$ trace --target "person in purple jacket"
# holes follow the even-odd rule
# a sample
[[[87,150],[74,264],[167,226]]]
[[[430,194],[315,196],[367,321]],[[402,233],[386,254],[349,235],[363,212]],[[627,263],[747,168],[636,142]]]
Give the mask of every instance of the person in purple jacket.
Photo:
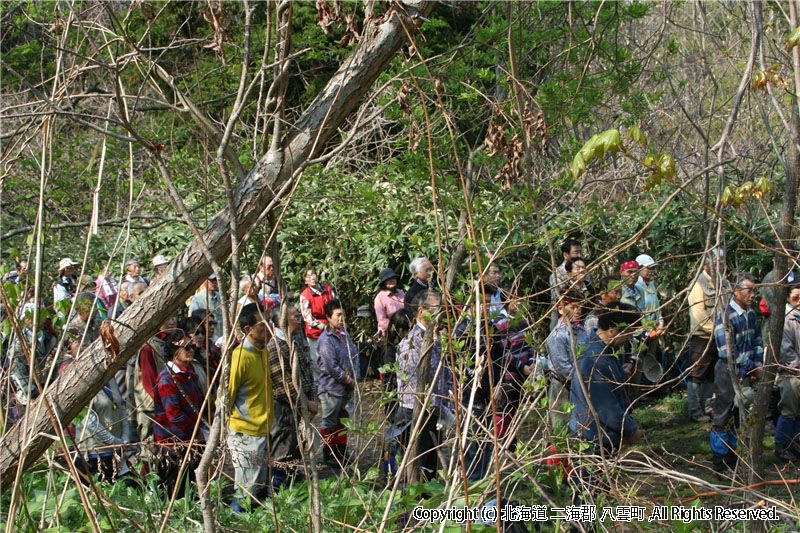
[[[332,468],[339,468],[346,460],[347,435],[342,420],[350,416],[345,406],[351,398],[356,379],[353,360],[357,357],[357,351],[351,337],[344,329],[345,317],[340,301],[336,298],[325,303],[325,312],[328,323],[317,344],[318,361],[320,372],[317,391],[322,408],[322,425],[320,432],[324,442],[323,455],[325,463]]]

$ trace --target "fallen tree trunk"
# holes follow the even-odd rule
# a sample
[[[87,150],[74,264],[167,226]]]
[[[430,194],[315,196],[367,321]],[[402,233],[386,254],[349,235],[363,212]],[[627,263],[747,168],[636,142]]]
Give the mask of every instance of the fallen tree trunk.
[[[418,29],[424,16],[432,9],[434,2],[408,2],[393,5],[384,16],[366,25],[361,42],[298,121],[289,127],[279,149],[269,151],[237,186],[235,195],[238,213],[220,212],[204,230],[201,238],[217,262],[224,262],[231,252],[230,228],[232,216],[245,235],[269,205],[275,194],[304,162],[320,154],[322,150],[406,40],[403,24],[410,29]],[[174,314],[200,283],[211,274],[212,268],[203,255],[201,242],[196,239],[169,264],[167,271],[114,323],[119,349],[117,353],[107,350],[99,339],[67,370],[52,383],[15,426],[0,439],[0,493],[12,486],[17,472],[29,468],[53,442],[52,422],[41,402],[45,397],[50,401],[62,424],[68,424],[145,342],[155,333],[165,317]]]

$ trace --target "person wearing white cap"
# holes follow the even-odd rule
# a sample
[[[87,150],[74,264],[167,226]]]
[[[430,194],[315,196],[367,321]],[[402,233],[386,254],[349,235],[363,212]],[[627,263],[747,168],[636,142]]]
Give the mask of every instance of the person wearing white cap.
[[[217,276],[212,273],[208,278],[201,290],[196,293],[192,298],[189,305],[189,315],[199,310],[204,310],[208,313],[213,315],[217,324],[222,324],[222,299],[217,287],[218,287]],[[218,336],[215,337],[211,342],[216,342]]]
[[[634,259],[640,268],[638,279],[635,286],[638,293],[638,308],[642,310],[645,323],[650,324],[653,328],[646,332],[646,357],[653,358],[658,362],[660,349],[658,338],[664,333],[665,329],[657,288],[652,280],[654,270],[660,266],[652,257],[646,254],[641,254]],[[633,383],[639,383],[643,364],[637,368],[635,375],[631,378]],[[635,391],[632,396],[639,397]]]
[[[645,318],[654,322],[657,327],[655,334],[651,334],[651,339],[660,336],[664,330],[664,321],[660,309],[660,304],[657,289],[652,280],[654,269],[660,266],[650,255],[643,254],[638,256],[635,261],[640,266],[639,275],[636,287],[639,291],[640,304],[639,307],[645,314]]]
[[[74,294],[76,290],[76,268],[80,263],[75,262],[68,258],[64,258],[59,262],[58,273],[59,276],[53,288],[54,299],[54,303],[63,300],[71,298]]]
[[[123,281],[133,283],[138,281],[148,285],[147,280],[141,276],[141,267],[137,259],[133,259],[127,262],[126,276]]]
[[[156,275],[152,278],[151,282],[155,281],[159,277],[166,271],[166,268],[169,264],[169,260],[164,256],[159,254],[153,258],[152,264],[156,271]]]

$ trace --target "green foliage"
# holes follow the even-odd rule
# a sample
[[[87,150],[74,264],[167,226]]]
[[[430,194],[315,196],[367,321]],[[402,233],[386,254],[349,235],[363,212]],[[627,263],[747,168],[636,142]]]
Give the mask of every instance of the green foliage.
[[[586,170],[587,166],[595,160],[602,162],[606,155],[610,154],[614,158],[618,152],[624,149],[621,139],[619,130],[612,129],[602,133],[594,135],[590,140],[586,142],[579,152],[576,154],[572,164],[570,175],[572,179],[576,179]]]
[[[0,16],[3,20],[3,28],[2,53],[5,64],[19,74],[37,84],[42,83],[42,90],[47,91],[50,86],[50,80],[55,72],[55,51],[52,45],[60,32],[63,31],[63,20],[59,17],[48,28],[37,25],[32,21],[45,20],[54,20],[53,12],[60,12],[52,4],[10,1],[0,3]],[[0,75],[7,84],[16,78],[4,65],[0,70]]]
[[[791,51],[792,48],[800,44],[800,27],[793,30],[790,34],[787,39],[787,51]]]

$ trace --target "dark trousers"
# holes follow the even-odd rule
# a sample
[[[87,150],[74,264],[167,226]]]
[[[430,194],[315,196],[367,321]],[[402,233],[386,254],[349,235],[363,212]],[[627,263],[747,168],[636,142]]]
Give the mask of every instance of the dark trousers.
[[[713,455],[713,464],[715,469],[719,470],[726,466],[733,468],[736,463],[736,456],[734,452],[739,444],[735,427],[738,425],[738,413],[735,403],[735,392],[727,360],[719,359],[715,366],[714,391],[712,426],[710,438],[710,445]],[[728,428],[730,421],[734,427]]]
[[[287,402],[276,399],[273,404],[273,423],[270,430],[269,441],[271,457],[273,462],[270,466],[272,485],[276,490],[286,485],[293,470],[287,463],[295,463],[302,458],[298,436],[297,417]]]
[[[734,414],[735,407],[734,403],[735,397],[735,391],[726,359],[719,359],[715,365],[714,382],[714,393],[713,408],[712,429],[723,432]]]
[[[718,354],[716,344],[713,338],[704,338],[697,336],[691,336],[689,344],[689,350],[692,368],[688,378],[695,383],[700,384],[707,381],[713,381],[715,374],[715,365],[718,360]]]
[[[97,475],[100,481],[113,482],[114,478],[114,473],[113,454],[99,456],[91,456],[87,458],[79,456],[75,463],[77,471],[86,475],[86,476]],[[89,481],[82,478],[82,482],[86,485],[89,485]]]
[[[437,418],[432,415],[428,415],[424,421],[418,436],[418,444],[417,453],[419,456],[419,463],[420,467],[427,478],[431,479],[435,478],[438,467],[438,459],[436,448],[439,442],[439,432],[436,428]],[[397,410],[395,422],[399,427],[412,422],[408,428],[400,437],[400,443],[404,446],[408,446],[410,434],[414,426],[412,419],[413,411],[404,407],[400,406]]]
[[[160,481],[164,489],[167,498],[171,498],[173,491],[177,483],[178,489],[175,499],[182,499],[185,495],[187,485],[191,482],[195,482],[195,470],[199,463],[199,459],[193,456],[189,460],[179,480],[179,474],[182,457],[168,453],[163,453],[159,458],[157,469]]]
[[[476,401],[473,406],[472,419],[468,435],[467,444],[463,454],[467,471],[467,478],[471,481],[477,481],[483,478],[488,473],[493,453],[493,436],[485,432],[481,426],[488,428],[492,431],[491,410],[488,403]]]

